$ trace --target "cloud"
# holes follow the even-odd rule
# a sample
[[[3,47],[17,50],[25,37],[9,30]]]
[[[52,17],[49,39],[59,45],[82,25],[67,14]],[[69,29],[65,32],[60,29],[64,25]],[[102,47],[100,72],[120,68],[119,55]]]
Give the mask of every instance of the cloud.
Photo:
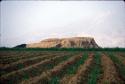
[[[82,36],[89,37],[94,37],[98,44],[101,46],[105,47],[110,46],[114,47],[115,46],[124,46],[125,42],[123,37],[125,37],[124,28],[125,24],[125,15],[124,6],[123,2],[39,2],[41,3],[33,2],[27,2],[24,1],[20,2],[3,2],[1,5],[1,16],[2,14],[1,21],[1,27],[2,33],[1,35],[2,41],[1,45],[5,46],[9,46],[23,43],[24,41],[25,43],[39,41],[43,39],[49,38],[53,38],[72,37],[77,36],[81,37]]]
[[[113,13],[110,11],[104,11],[102,12],[103,11],[99,12],[96,16],[95,18],[94,16],[94,20],[92,20],[90,28],[95,28],[93,27],[97,26],[102,23],[106,20],[107,20],[107,18]]]
[[[125,47],[125,38],[123,37],[112,35],[108,35],[104,34],[106,35],[102,34],[101,35],[99,34],[92,34],[84,32],[80,32],[82,33],[79,33],[75,36],[82,37],[93,37],[98,45],[102,47]]]
[[[92,35],[84,32],[80,33],[79,33],[75,36],[80,37],[94,37]]]
[[[125,38],[123,37],[121,37],[117,36],[117,37],[106,35],[100,35],[102,36],[95,35],[95,38],[98,44],[103,47],[125,47]]]

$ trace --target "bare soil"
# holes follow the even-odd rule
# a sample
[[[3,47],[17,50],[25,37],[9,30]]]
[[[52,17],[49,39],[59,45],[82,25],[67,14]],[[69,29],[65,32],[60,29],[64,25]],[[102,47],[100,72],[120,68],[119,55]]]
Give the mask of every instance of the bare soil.
[[[101,61],[103,73],[101,78],[99,82],[99,84],[123,84],[123,82],[121,78],[119,77],[119,73],[118,73],[116,68],[113,62],[107,55],[103,54],[102,53]]]
[[[55,57],[48,59],[45,60],[38,63],[32,65],[28,67],[20,69],[16,71],[14,71],[10,73],[3,75],[2,75],[0,79],[1,79],[1,82],[7,82],[8,79],[10,81],[15,78],[16,77],[21,79],[17,81],[18,80],[14,80],[12,81],[18,82],[23,80],[23,77],[22,76],[26,74],[24,72],[30,73],[29,74],[30,74],[32,78],[33,73],[31,73],[28,72],[32,72],[31,71],[33,68],[38,69],[39,69],[40,64],[41,65],[44,65],[48,63],[52,63],[50,62],[53,61],[53,60],[64,56],[55,56]],[[43,69],[44,71],[44,68]],[[15,83],[14,82],[14,84],[15,84]]]
[[[76,55],[69,59],[59,64],[52,69],[42,73],[41,75],[30,79],[30,80],[22,82],[21,84],[28,84],[26,83],[35,84],[41,84],[41,82],[44,82],[44,84],[46,80],[47,81],[51,79],[54,75],[58,75],[63,69],[68,68],[69,65],[70,67],[70,63],[75,63],[75,61],[78,61],[81,57],[82,54],[81,53],[78,55]]]
[[[125,66],[125,57],[124,57],[120,55],[116,55],[116,56]]]
[[[60,84],[79,84],[87,82],[86,81],[87,76],[86,78],[86,76],[88,71],[89,71],[90,68],[92,63],[93,63],[94,55],[94,54],[90,53],[92,54],[89,54],[89,58],[85,61],[83,65],[81,65],[75,75],[70,75],[66,76],[61,79]]]

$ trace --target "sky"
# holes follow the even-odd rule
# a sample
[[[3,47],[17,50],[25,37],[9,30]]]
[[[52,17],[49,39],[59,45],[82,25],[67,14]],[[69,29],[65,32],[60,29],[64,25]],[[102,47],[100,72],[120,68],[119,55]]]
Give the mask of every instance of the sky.
[[[1,14],[0,21],[0,46],[12,47],[17,45],[27,43],[25,44],[31,43],[38,42],[44,39],[50,38],[54,38],[75,37],[93,37],[98,45],[102,47],[125,47],[125,2],[121,1],[1,1],[0,4],[0,9]]]

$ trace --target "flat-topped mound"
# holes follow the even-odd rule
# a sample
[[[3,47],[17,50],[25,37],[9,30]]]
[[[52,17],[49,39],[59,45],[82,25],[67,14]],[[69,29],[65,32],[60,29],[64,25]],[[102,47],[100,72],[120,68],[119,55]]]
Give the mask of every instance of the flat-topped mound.
[[[26,45],[27,48],[98,48],[98,46],[95,41],[94,38],[90,37],[73,37],[71,38],[51,38],[43,40],[37,43],[33,43],[29,44]]]

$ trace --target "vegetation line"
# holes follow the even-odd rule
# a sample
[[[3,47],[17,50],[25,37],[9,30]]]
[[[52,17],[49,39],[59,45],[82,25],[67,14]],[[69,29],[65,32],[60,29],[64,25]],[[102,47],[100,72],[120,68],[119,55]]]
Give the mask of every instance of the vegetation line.
[[[39,62],[48,58],[58,56],[56,55],[51,55],[45,56],[47,55],[43,56],[37,56],[32,58],[20,60],[16,62],[9,64],[9,65],[2,68],[1,69],[1,75],[7,74],[7,73],[21,69],[27,67],[31,65]]]
[[[80,60],[81,56],[81,52],[80,54],[74,54],[73,57],[69,57],[71,58],[65,61],[60,63],[53,68],[53,69],[45,71],[44,73],[37,77],[33,79],[30,83],[31,84],[40,84],[40,83],[44,84],[48,84],[52,77],[53,78],[55,76],[59,75],[72,64],[75,64],[76,62],[76,61]],[[62,75],[64,75],[63,73]],[[27,84],[26,82],[25,84]]]
[[[88,76],[88,83],[86,84],[97,84],[97,81],[100,76],[101,70],[101,57],[99,52],[96,52],[94,58],[94,62],[96,63],[94,63],[90,72]]]
[[[8,83],[12,83],[16,84],[24,80],[28,80],[31,76],[32,77],[39,75],[45,70],[51,69],[52,68],[56,65],[62,61],[63,61],[69,58],[70,56],[65,55],[61,57],[59,56],[57,56],[51,59],[48,59],[44,61],[42,61],[32,66],[32,65],[27,68],[22,69],[18,71],[16,71],[12,73],[7,74],[7,75],[2,77],[1,80],[1,82]]]
[[[125,81],[125,66],[122,62],[122,61],[119,60],[114,54],[110,52],[106,52],[109,56],[111,59],[115,64],[118,69],[118,70],[124,81]]]
[[[40,50],[45,51],[125,51],[125,48],[0,48],[0,51],[8,50],[21,51],[19,50],[24,51],[32,51],[36,50],[37,51],[42,51]]]
[[[4,63],[9,62],[9,63],[19,61],[17,60],[27,59],[39,56],[48,55],[47,53],[41,53],[43,54],[38,55],[40,54],[32,54],[28,56],[26,55],[20,56],[20,54],[17,54],[17,56],[7,57],[0,58],[2,59],[0,61]]]
[[[62,71],[62,73],[56,76],[52,77],[52,78],[49,82],[49,84],[59,84],[61,82],[59,82],[64,75],[68,75],[75,74],[79,66],[84,63],[84,61],[88,58],[88,54],[86,53],[85,52],[83,56],[82,56],[80,60],[79,60],[75,63],[70,65],[66,70]]]

